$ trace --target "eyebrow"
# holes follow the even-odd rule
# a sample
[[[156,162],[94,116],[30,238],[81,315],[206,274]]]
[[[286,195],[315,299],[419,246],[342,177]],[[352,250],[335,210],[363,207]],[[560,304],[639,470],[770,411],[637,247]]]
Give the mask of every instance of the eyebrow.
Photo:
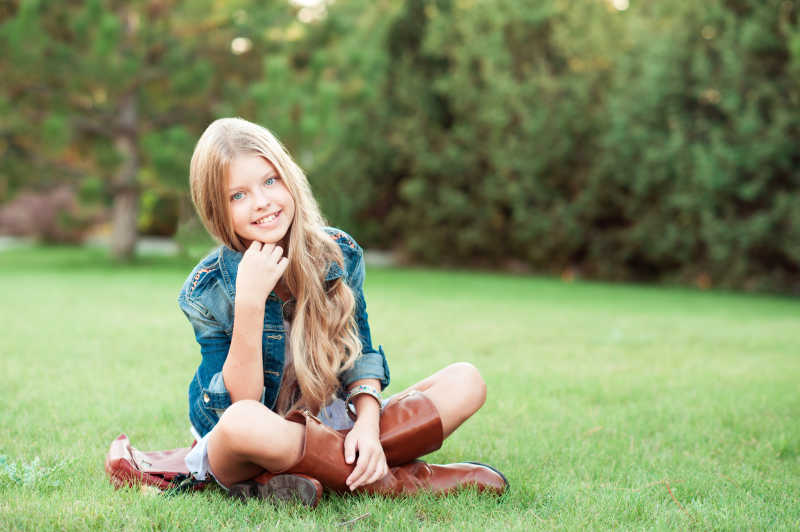
[[[279,177],[278,173],[274,171],[268,171],[268,172],[261,176],[260,179],[266,179],[272,177],[272,178]],[[228,189],[228,192],[231,193],[247,187],[245,186],[239,186],[237,187],[232,187]]]

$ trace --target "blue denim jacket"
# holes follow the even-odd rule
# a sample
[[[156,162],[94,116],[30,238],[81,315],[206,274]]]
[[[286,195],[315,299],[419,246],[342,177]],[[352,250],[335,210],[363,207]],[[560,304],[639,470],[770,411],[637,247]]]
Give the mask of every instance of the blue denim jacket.
[[[193,326],[196,339],[200,346],[202,360],[189,386],[189,420],[201,436],[209,432],[217,422],[221,413],[232,403],[222,377],[222,367],[228,353],[233,330],[236,277],[242,254],[222,245],[205,258],[196,266],[183,285],[178,299],[179,305]],[[324,281],[330,282],[343,276],[353,291],[356,303],[355,316],[363,351],[351,368],[340,375],[340,396],[345,388],[357,380],[366,378],[379,379],[383,388],[388,385],[390,374],[383,350],[379,345],[377,350],[373,348],[363,292],[364,264],[362,249],[349,235],[335,228],[324,228],[340,247],[344,258],[344,271],[336,262],[329,265]],[[274,291],[267,297],[262,338],[262,359],[264,375],[264,387],[261,402],[269,408],[274,408],[283,374],[285,345],[282,303]]]

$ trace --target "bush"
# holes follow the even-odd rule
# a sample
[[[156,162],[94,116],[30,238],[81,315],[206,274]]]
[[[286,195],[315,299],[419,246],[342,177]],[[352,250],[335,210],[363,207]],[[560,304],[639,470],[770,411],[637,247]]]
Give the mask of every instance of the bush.
[[[618,13],[609,2],[566,2],[547,0],[533,4],[508,0],[478,3],[437,0],[408,0],[391,8],[364,6],[363,23],[346,40],[330,37],[348,11],[332,6],[330,20],[297,46],[298,63],[280,81],[306,83],[307,96],[292,96],[296,115],[317,115],[323,85],[334,100],[320,127],[306,131],[307,143],[291,145],[293,152],[311,150],[317,155],[309,170],[326,210],[368,245],[399,248],[426,262],[466,265],[526,265],[531,269],[611,279],[668,280],[750,289],[800,291],[800,148],[795,140],[800,138],[800,32],[797,3],[774,0],[632,2],[629,10]],[[300,138],[300,123],[285,119],[280,122],[290,138]],[[286,109],[276,92],[271,109]]]
[[[77,243],[83,240],[90,225],[96,218],[80,208],[78,204],[75,190],[70,185],[62,185],[45,190],[37,191],[28,190],[20,192],[15,198],[0,208],[0,233],[13,236],[34,238],[47,243]]]

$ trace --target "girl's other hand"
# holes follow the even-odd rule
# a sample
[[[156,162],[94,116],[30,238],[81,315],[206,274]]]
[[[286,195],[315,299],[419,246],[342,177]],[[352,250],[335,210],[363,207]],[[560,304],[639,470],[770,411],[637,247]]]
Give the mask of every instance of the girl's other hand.
[[[263,307],[269,294],[274,288],[285,271],[288,264],[288,258],[283,257],[283,247],[273,244],[253,241],[245,252],[238,266],[236,285],[236,299],[238,303],[244,302]]]
[[[353,428],[346,436],[344,446],[345,460],[349,465],[356,461],[356,450],[358,454],[356,467],[345,481],[351,491],[361,486],[370,484],[383,478],[389,471],[384,452],[380,442],[378,429],[367,423],[361,423],[357,421]]]

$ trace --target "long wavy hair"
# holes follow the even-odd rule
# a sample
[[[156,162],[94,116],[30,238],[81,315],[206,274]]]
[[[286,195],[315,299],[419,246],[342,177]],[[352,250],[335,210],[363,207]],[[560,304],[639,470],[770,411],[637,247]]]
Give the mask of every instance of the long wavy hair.
[[[284,414],[292,408],[305,407],[316,413],[332,397],[339,385],[339,372],[351,367],[362,349],[354,317],[355,300],[351,289],[341,278],[328,283],[324,279],[328,267],[334,262],[343,267],[343,255],[338,245],[324,230],[325,223],[306,176],[276,137],[265,128],[240,118],[222,118],[211,123],[197,142],[190,164],[190,182],[192,199],[198,214],[208,232],[226,246],[241,253],[245,251],[245,245],[233,229],[227,190],[230,162],[239,155],[254,154],[268,160],[279,174],[294,201],[295,213],[286,238],[286,252],[289,262],[283,277],[285,284],[295,299],[289,344],[292,360],[284,376],[276,407],[279,413]]]

